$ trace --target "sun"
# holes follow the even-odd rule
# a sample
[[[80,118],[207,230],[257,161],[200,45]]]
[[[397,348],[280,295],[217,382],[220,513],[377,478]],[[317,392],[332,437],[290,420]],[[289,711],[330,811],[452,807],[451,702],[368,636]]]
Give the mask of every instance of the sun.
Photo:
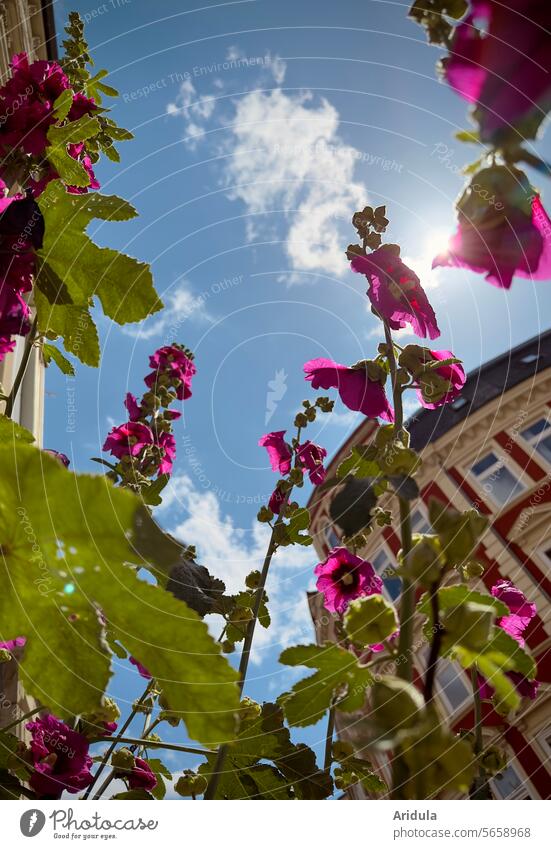
[[[425,264],[430,267],[434,258],[445,251],[447,249],[449,241],[449,232],[443,229],[434,229],[429,231],[425,238],[423,249],[423,257]]]

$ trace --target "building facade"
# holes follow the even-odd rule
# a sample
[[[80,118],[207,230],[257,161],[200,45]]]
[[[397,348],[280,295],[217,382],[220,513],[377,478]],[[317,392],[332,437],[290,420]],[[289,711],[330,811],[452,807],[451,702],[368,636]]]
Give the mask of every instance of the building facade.
[[[9,71],[9,62],[12,56],[25,51],[31,60],[56,58],[55,32],[52,6],[50,2],[28,2],[24,0],[0,0],[0,83],[5,81]],[[39,352],[36,348],[31,354],[12,417],[34,434],[38,445],[42,443],[44,399],[44,368]],[[33,706],[18,682],[17,664],[12,662],[0,664],[0,727],[7,725]],[[21,360],[24,340],[19,336],[16,347],[0,364],[0,383],[8,393]],[[4,405],[0,404],[0,413]],[[21,726],[17,726],[22,734]]]
[[[500,778],[491,780],[495,798],[530,799],[551,798],[551,330],[470,373],[461,396],[452,403],[435,411],[422,409],[407,422],[412,447],[421,453],[422,465],[417,477],[421,498],[412,506],[413,532],[430,532],[426,505],[432,496],[461,510],[474,507],[490,521],[476,552],[476,557],[486,568],[476,588],[487,591],[500,579],[512,580],[537,607],[538,613],[526,633],[526,642],[538,663],[539,693],[534,701],[526,700],[511,722],[494,712],[490,703],[483,702],[485,743],[499,743],[507,752],[509,765]],[[471,677],[456,664],[444,659],[439,662],[436,689],[439,709],[453,730],[473,728]],[[361,555],[371,561],[384,582],[384,593],[394,601],[400,595],[400,580],[393,572],[401,542],[392,526],[373,530]],[[312,519],[311,531],[320,559],[325,559],[329,550],[339,543],[339,529],[330,519],[329,506],[334,490],[319,494],[315,490],[309,503]],[[368,419],[350,437],[327,467],[330,478],[354,445],[370,443],[378,423]],[[358,747],[365,747],[365,713],[339,715],[338,734]],[[324,609],[321,595],[311,594],[309,601],[319,643],[335,638],[331,617]],[[427,644],[420,638],[414,660],[416,680],[425,674]],[[386,778],[390,779],[389,764],[374,756]],[[351,797],[363,798],[361,788],[352,788]]]

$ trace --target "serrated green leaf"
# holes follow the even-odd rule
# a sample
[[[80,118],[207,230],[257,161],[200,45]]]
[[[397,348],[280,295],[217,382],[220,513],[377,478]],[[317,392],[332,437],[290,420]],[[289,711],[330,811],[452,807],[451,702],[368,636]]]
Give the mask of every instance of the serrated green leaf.
[[[75,375],[75,369],[69,360],[53,345],[44,343],[42,347],[42,352],[46,365],[53,361],[58,367],[63,374],[73,376]]]
[[[365,700],[365,690],[372,684],[374,679],[368,669],[359,665],[357,658],[349,651],[331,643],[327,643],[323,646],[313,645],[296,646],[285,650],[280,657],[280,663],[292,666],[305,666],[319,670],[315,674],[295,684],[290,693],[283,694],[278,701],[283,708],[287,720],[291,726],[307,726],[319,721],[332,704],[334,698],[338,697],[337,710],[351,711],[361,708]]]
[[[0,640],[22,635],[28,637],[19,671],[26,690],[57,715],[70,716],[98,711],[110,674],[110,656],[105,638],[106,629],[158,679],[170,709],[181,713],[191,737],[212,746],[231,738],[238,704],[237,675],[197,614],[171,594],[138,578],[136,569],[145,565],[132,546],[135,516],[143,508],[131,492],[115,487],[103,476],[75,475],[49,456],[30,446],[0,447],[0,547],[1,553]]]
[[[80,161],[70,156],[65,147],[49,146],[46,152],[48,161],[54,170],[65,184],[83,188],[89,186],[90,182],[90,177],[86,170]]]
[[[509,614],[509,609],[503,602],[488,593],[484,593],[471,589],[467,584],[458,584],[439,589],[438,593],[439,611],[444,611],[462,604],[469,602],[494,607],[496,617],[501,617]],[[426,593],[421,597],[417,608],[419,612],[430,618],[432,614],[431,607],[430,594]]]
[[[142,788],[136,788],[131,790],[126,791],[116,794],[111,797],[112,800],[153,800],[154,796],[149,792]]]
[[[114,88],[106,84],[99,82],[96,83],[96,88],[100,90],[104,94],[111,97],[117,97],[120,93]]]
[[[50,143],[54,148],[61,148],[65,147],[69,144],[74,144],[85,141],[97,135],[100,131],[100,125],[98,119],[88,115],[84,115],[77,120],[68,122],[62,126],[53,125],[49,128],[47,136]]]
[[[7,416],[0,414],[0,444],[6,444],[11,445],[15,441],[23,443],[32,443],[36,440],[31,432]]]
[[[89,309],[80,305],[51,305],[45,296],[37,289],[34,294],[38,329],[40,333],[51,339],[62,337],[66,352],[76,356],[83,364],[95,367],[100,363],[100,350],[98,333]]]
[[[65,89],[54,102],[53,109],[53,114],[57,122],[65,120],[70,110],[73,103],[74,93],[72,89]]]
[[[169,769],[164,765],[160,759],[154,758],[152,759],[147,759],[147,763],[156,776],[157,784],[152,793],[155,799],[160,800],[164,798],[166,794],[166,784],[164,779],[171,781],[173,777]]]

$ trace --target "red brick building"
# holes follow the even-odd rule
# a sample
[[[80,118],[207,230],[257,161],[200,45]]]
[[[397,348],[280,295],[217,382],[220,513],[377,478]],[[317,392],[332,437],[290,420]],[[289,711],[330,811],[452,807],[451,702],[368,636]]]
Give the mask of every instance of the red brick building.
[[[429,531],[426,506],[431,495],[462,510],[475,506],[490,522],[475,555],[486,568],[477,588],[488,589],[500,578],[512,580],[537,605],[538,613],[527,632],[527,644],[537,660],[541,685],[536,701],[525,701],[510,722],[494,712],[489,702],[483,704],[486,741],[497,741],[508,750],[509,764],[502,777],[491,782],[496,798],[528,799],[551,798],[551,330],[487,363],[469,375],[460,399],[438,410],[420,410],[408,422],[412,446],[422,454],[422,467],[418,476],[421,498],[413,506],[413,531]],[[443,659],[439,664],[436,689],[440,709],[453,729],[473,727],[472,696],[469,677],[458,665]],[[392,573],[401,542],[392,527],[375,528],[362,555],[371,561],[384,580],[386,594],[393,600],[399,596],[401,580]],[[311,499],[312,533],[321,560],[339,540],[339,530],[329,517],[331,490],[321,495],[314,492]],[[365,419],[328,465],[329,478],[353,445],[369,443],[378,423]],[[312,594],[310,604],[319,642],[333,638],[331,619],[323,607],[321,596]],[[340,714],[339,735],[359,745],[362,741],[362,715]],[[426,646],[421,640],[415,658],[415,675],[424,675]],[[353,790],[352,797],[362,798],[362,790]]]

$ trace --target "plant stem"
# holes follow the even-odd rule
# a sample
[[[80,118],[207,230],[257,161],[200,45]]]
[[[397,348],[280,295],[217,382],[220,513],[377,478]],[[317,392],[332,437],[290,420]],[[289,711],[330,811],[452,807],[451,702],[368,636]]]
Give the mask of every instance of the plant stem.
[[[27,368],[33,345],[36,339],[37,321],[37,317],[35,316],[30,330],[26,337],[24,349],[21,362],[18,369],[12,388],[7,399],[4,413],[6,417],[11,417],[18,392]]]
[[[31,717],[44,709],[42,705],[31,710],[24,714],[16,720],[12,722],[6,726],[0,728],[0,734],[5,733],[9,731],[18,725],[22,722]]]
[[[469,793],[469,798],[474,799],[492,799],[485,770],[480,761],[480,756],[483,750],[482,724],[482,716],[480,692],[478,680],[478,670],[475,663],[471,668],[471,679],[474,701],[474,728],[475,740],[473,750],[476,757],[479,769],[478,775],[474,780]]]
[[[149,694],[154,685],[154,680],[150,680],[145,690],[132,710],[116,737],[110,738],[111,744],[104,755],[99,767],[95,774],[94,779],[87,789],[83,797],[84,800],[89,798],[90,794],[98,779],[104,770],[115,748],[138,712],[138,709]]]
[[[332,746],[335,723],[335,707],[332,705],[329,710],[326,737],[324,764],[324,769],[326,773],[330,773],[332,762]]]
[[[424,687],[424,698],[426,705],[432,700],[438,661],[442,641],[443,629],[439,617],[439,604],[438,597],[439,581],[437,581],[431,586],[430,597],[433,625],[433,634],[427,666]]]

